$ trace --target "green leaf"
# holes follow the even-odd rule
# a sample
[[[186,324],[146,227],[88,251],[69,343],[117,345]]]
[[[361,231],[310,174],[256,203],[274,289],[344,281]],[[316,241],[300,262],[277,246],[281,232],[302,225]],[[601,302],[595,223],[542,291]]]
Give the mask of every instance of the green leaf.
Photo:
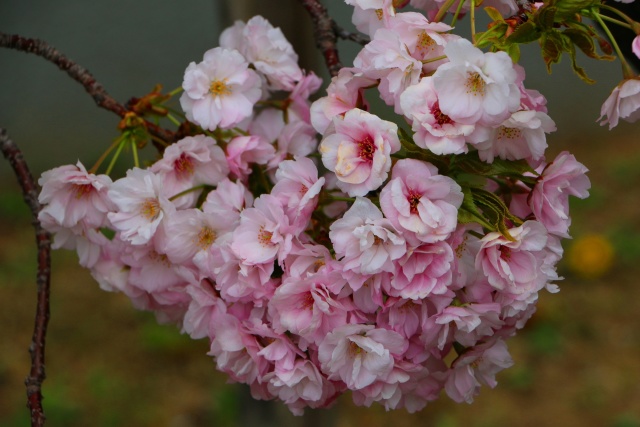
[[[551,73],[551,64],[559,62],[561,56],[562,50],[562,43],[557,32],[553,31],[554,32],[544,32],[540,40],[540,47],[541,45],[543,59],[546,65],[548,73]]]
[[[531,173],[535,174],[535,172],[525,160],[511,161],[504,160],[497,158],[490,164],[480,160],[478,153],[475,151],[462,155],[456,156],[456,161],[450,166],[454,170],[458,170],[467,173],[484,176],[505,176],[519,178],[526,173]]]
[[[572,18],[583,9],[586,9],[593,5],[602,3],[599,0],[558,0],[556,3],[557,12],[555,18],[556,22],[561,22]]]
[[[546,5],[540,8],[533,18],[533,22],[540,28],[544,31],[545,30],[552,29],[555,21],[555,15],[557,11],[557,7],[550,5]]]
[[[507,37],[506,41],[510,43],[515,43],[524,44],[532,42],[539,39],[542,33],[538,27],[534,22],[528,21],[518,26],[512,34]]]
[[[576,59],[576,51],[574,45],[570,42],[568,47],[569,47],[568,51],[571,59],[572,67],[575,73],[585,82],[589,84],[595,83],[595,81],[588,77],[586,73],[582,67],[578,66]],[[570,39],[567,37],[568,41]]]
[[[462,191],[464,196],[462,204],[458,211],[458,222],[463,224],[475,222],[479,224],[485,228],[492,231],[496,231],[496,227],[487,221],[474,202],[474,199],[470,189],[462,187]]]
[[[511,213],[503,201],[495,194],[482,189],[471,189],[472,196],[475,204],[481,208],[484,214],[499,232],[507,239],[513,241],[514,239],[510,234],[506,223],[506,219],[518,226],[524,222]]]
[[[609,55],[600,55],[596,52],[594,38],[594,33],[587,28],[575,26],[564,31],[563,34],[569,38],[573,43],[576,46],[586,55],[591,58],[603,60],[614,60],[615,58]]]
[[[520,48],[518,44],[514,43],[515,44],[510,44],[506,49],[507,53],[514,63],[518,63],[518,62],[520,58]]]
[[[496,8],[488,6],[484,8],[485,11],[493,21],[498,22],[504,22],[504,20],[502,16],[498,10]]]

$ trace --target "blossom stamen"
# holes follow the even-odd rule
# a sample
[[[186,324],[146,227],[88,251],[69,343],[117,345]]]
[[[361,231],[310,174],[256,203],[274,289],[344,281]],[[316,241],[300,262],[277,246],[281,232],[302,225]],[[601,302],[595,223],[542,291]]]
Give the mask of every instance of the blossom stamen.
[[[192,159],[184,153],[182,153],[179,158],[174,161],[174,169],[177,175],[181,177],[189,177],[193,175],[195,171],[194,165]]]
[[[216,80],[212,81],[210,85],[209,92],[214,96],[224,96],[229,95],[232,93],[229,87],[226,83],[226,79],[222,80]]]
[[[272,244],[271,239],[273,235],[273,233],[264,229],[264,227],[260,227],[260,229],[258,235],[258,240],[260,244],[266,247],[271,246]]]
[[[469,73],[465,85],[467,89],[467,93],[469,93],[475,96],[485,96],[485,89],[486,83],[482,77],[479,72],[473,72]]]
[[[373,156],[376,150],[376,146],[375,146],[371,137],[367,135],[364,140],[358,142],[359,150],[359,157],[365,161],[370,162],[373,160]]]
[[[196,244],[200,249],[205,250],[209,248],[215,241],[217,237],[216,232],[212,229],[208,227],[203,227],[198,234]]]
[[[94,189],[93,185],[89,184],[85,184],[77,185],[79,184],[74,184],[74,188],[75,198],[79,200],[90,194]]]
[[[522,136],[522,132],[520,129],[516,128],[511,128],[503,126],[501,126],[498,131],[497,136],[499,138],[516,139],[521,137]]]
[[[142,202],[140,209],[140,214],[146,219],[150,221],[157,219],[161,211],[160,203],[157,198],[147,198]]]

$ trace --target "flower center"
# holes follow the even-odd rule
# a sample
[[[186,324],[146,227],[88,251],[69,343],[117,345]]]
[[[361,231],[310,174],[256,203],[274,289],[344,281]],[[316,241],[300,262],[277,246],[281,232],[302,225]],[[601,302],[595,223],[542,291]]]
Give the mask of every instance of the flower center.
[[[226,83],[226,79],[224,80],[215,80],[211,82],[209,92],[214,96],[221,96],[230,95],[231,91],[229,87]]]
[[[469,236],[465,235],[463,241],[456,247],[455,252],[457,258],[460,259],[462,256],[466,248],[466,244]]]
[[[363,349],[354,342],[350,340],[349,345],[347,352],[349,356],[354,358],[361,354],[363,350]]]
[[[437,124],[441,127],[446,124],[452,124],[454,123],[452,119],[447,115],[441,112],[440,108],[439,107],[439,102],[435,101],[437,102],[431,107],[431,113],[433,116]]]
[[[180,157],[174,161],[174,169],[177,174],[182,177],[186,178],[191,176],[194,172],[194,167],[192,159],[183,152]]]
[[[83,198],[92,192],[94,188],[91,184],[73,184],[73,191],[75,194],[75,198],[77,199],[81,199]]]
[[[421,194],[417,193],[413,191],[410,191],[408,196],[407,199],[410,205],[410,213],[413,214],[418,214],[418,212],[417,207],[420,202]]]
[[[379,20],[381,21],[383,18],[383,10],[381,9],[376,9],[375,12],[378,19]]]
[[[433,50],[435,44],[436,44],[434,40],[428,35],[426,31],[423,30],[419,35],[416,47],[419,50],[425,51],[425,52]]]
[[[311,292],[308,292],[304,297],[301,304],[302,305],[302,309],[310,309],[314,306],[315,301]]]
[[[216,232],[211,228],[204,226],[198,234],[196,244],[201,250],[205,250],[209,248],[215,241],[217,237]]]
[[[140,208],[140,214],[149,221],[153,221],[158,218],[161,211],[159,200],[156,198],[146,198],[143,202]]]
[[[266,247],[271,245],[271,239],[273,235],[273,233],[264,229],[263,225],[259,231],[258,235],[258,239],[259,243]]]
[[[371,137],[367,135],[364,140],[358,142],[359,150],[359,157],[365,161],[370,162],[373,160],[373,156],[376,148]]]
[[[511,249],[508,247],[504,246],[500,246],[499,252],[500,250],[500,256],[503,260],[508,262],[510,260],[511,254]]]
[[[521,137],[522,136],[522,132],[520,129],[516,128],[510,128],[502,126],[501,126],[498,131],[497,138],[517,139]]]
[[[486,84],[481,75],[477,72],[471,72],[473,73],[468,73],[467,80],[465,85],[467,89],[467,93],[470,93],[475,96],[477,95],[484,96],[485,94],[485,86]]]

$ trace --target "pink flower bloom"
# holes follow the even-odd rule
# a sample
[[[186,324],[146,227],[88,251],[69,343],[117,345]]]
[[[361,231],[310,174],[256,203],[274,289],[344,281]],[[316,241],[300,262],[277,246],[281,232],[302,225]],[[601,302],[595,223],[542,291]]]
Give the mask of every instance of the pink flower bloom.
[[[289,222],[285,214],[281,203],[276,197],[269,194],[264,194],[254,202],[254,207],[245,209],[241,214],[240,224],[234,233],[231,248],[236,255],[242,259],[245,264],[252,265],[272,263],[277,256],[281,262],[291,249],[292,239]]]
[[[240,136],[232,139],[226,147],[227,155],[227,159],[230,171],[237,177],[245,181],[251,172],[251,163],[266,164],[275,156],[275,148],[263,138],[259,136],[250,135],[252,136]]]
[[[187,312],[185,313],[182,330],[194,339],[198,339],[212,336],[211,329],[213,323],[217,320],[217,316],[221,313],[226,313],[226,303],[217,295],[210,280],[204,280],[197,284],[191,284],[186,287],[186,291],[191,298]]]
[[[165,216],[175,212],[175,208],[163,191],[161,178],[150,171],[136,168],[127,171],[126,177],[120,179],[113,183],[108,193],[109,197],[116,206],[117,210],[108,214],[109,219],[115,229],[121,232],[120,237],[134,245],[143,245],[150,241],[159,225]]]
[[[378,209],[369,199],[357,197],[355,202],[343,217],[333,223],[330,228],[329,236],[333,244],[337,258],[342,258],[344,269],[363,274],[373,274],[385,271],[392,272],[396,268],[393,261],[403,256],[406,252],[405,240],[387,219],[383,218],[382,214]]]
[[[449,177],[438,175],[437,170],[433,165],[414,159],[402,159],[397,162],[393,168],[391,181],[383,188],[380,194],[380,204],[385,215],[395,227],[407,231],[406,236],[408,242],[415,245],[421,242],[436,242],[446,239],[455,229],[457,225],[457,212],[462,202],[463,196],[459,185]]]
[[[254,105],[261,97],[261,82],[256,72],[248,68],[248,64],[244,57],[236,51],[219,47],[206,51],[202,63],[190,63],[185,72],[183,84],[184,92],[179,100],[188,119],[208,130],[214,130],[219,126],[223,128],[233,127],[252,114]]]
[[[435,154],[459,154],[467,152],[466,137],[471,134],[475,126],[456,122],[441,112],[432,77],[424,77],[416,84],[407,88],[400,97],[400,105],[404,115],[412,121],[412,129],[415,133],[413,138],[417,146],[430,150]]]
[[[548,233],[544,226],[536,221],[528,221],[516,228],[512,228],[508,231],[515,240],[511,241],[507,239],[498,232],[490,232],[481,239],[482,245],[476,259],[476,268],[484,273],[493,288],[514,294],[527,294],[538,291],[544,287],[549,278],[543,267],[546,254],[545,250],[548,238]]]
[[[267,20],[260,16],[254,16],[246,24],[240,21],[236,21],[235,25],[224,31],[220,37],[220,44],[223,48],[236,49],[251,63],[255,66],[256,70],[265,75],[270,86],[275,90],[292,90],[298,81],[303,78],[303,74],[298,65],[298,56],[279,28],[274,28]]]
[[[448,307],[437,316],[436,323],[439,324],[447,325],[451,322],[455,323],[456,330],[454,334],[454,339],[464,346],[474,346],[479,339],[492,336],[496,330],[500,329],[504,322],[499,317],[501,308],[499,303],[488,303],[486,304],[469,304],[461,307],[453,306]]]
[[[221,228],[230,232],[235,229],[240,220],[240,214],[244,209],[253,205],[253,196],[241,182],[235,182],[225,179],[217,185],[216,189],[210,192],[202,206],[202,211],[213,215],[220,224],[224,224]]]
[[[149,170],[163,177],[163,185],[165,193],[172,196],[198,185],[216,185],[228,175],[229,171],[224,152],[216,143],[214,139],[203,135],[199,135],[192,137],[187,137],[166,148],[162,159],[151,166]],[[175,200],[182,207],[191,206],[196,200],[200,192],[192,192]]]
[[[345,0],[346,3],[354,6],[352,21],[358,30],[370,36],[371,36],[379,29],[385,27],[391,17],[395,15],[393,0]]]
[[[320,273],[306,278],[286,278],[278,288],[269,302],[269,312],[273,319],[274,330],[280,333],[289,332],[301,336],[305,340],[299,344],[304,351],[307,347],[307,343],[319,344],[326,334],[338,327],[346,324],[348,311],[352,308],[331,291],[336,278],[340,281],[339,274],[324,274]]]
[[[112,183],[112,179],[105,175],[96,175],[88,173],[82,163],[78,162],[76,166],[66,165],[44,172],[38,182],[42,189],[38,197],[39,202],[44,205],[39,215],[41,222],[44,216],[48,216],[48,221],[60,227],[71,228],[80,224],[84,228],[97,228],[105,225],[107,214],[114,207],[106,194]]]
[[[549,232],[565,238],[569,237],[568,230],[571,223],[568,200],[570,195],[580,198],[586,198],[589,194],[590,182],[585,174],[588,170],[585,166],[577,161],[574,156],[565,151],[559,154],[556,159],[545,167],[528,199],[528,204],[538,220],[546,227]]]
[[[334,117],[333,126],[325,135],[319,149],[322,154],[322,161],[327,169],[334,171],[338,178],[337,186],[351,196],[363,196],[372,190],[379,188],[386,178],[391,167],[391,154],[397,152],[400,148],[400,144],[397,134],[397,125],[383,120],[374,115],[358,109],[353,109],[346,113],[344,118]]]
[[[444,47],[448,41],[458,37],[457,35],[445,34],[452,29],[449,25],[441,22],[430,22],[423,14],[415,12],[406,12],[396,14],[389,22],[388,28],[397,33],[401,40],[406,46],[408,51],[412,57],[420,61],[436,58],[444,54]],[[426,73],[436,70],[439,65],[447,60],[442,58],[442,60],[424,63],[421,70]]]
[[[294,367],[289,370],[277,370],[266,375],[262,381],[268,381],[268,390],[289,406],[289,408],[294,415],[302,415],[304,406],[308,406],[312,408],[322,407],[335,391],[335,387],[322,375],[317,367],[309,360],[298,359]]]
[[[542,159],[547,146],[545,133],[549,133],[556,130],[555,123],[547,114],[537,111],[522,110],[514,113],[498,127],[477,126],[474,132],[468,137],[468,141],[476,146],[480,158],[491,164],[496,156],[504,160],[511,160],[530,159],[534,164]]]
[[[319,346],[318,355],[322,370],[330,380],[342,380],[350,390],[359,390],[379,380],[384,380],[394,367],[394,355],[401,355],[406,350],[407,342],[402,336],[392,331],[381,329],[374,329],[374,325],[345,325],[328,334]]]
[[[298,157],[294,160],[288,160],[281,163],[276,173],[276,184],[273,188],[271,194],[279,199],[285,208],[287,214],[294,229],[298,233],[305,230],[318,201],[318,196],[325,181],[323,177],[318,178],[318,172],[316,167],[311,159],[304,157]]]
[[[404,257],[397,261],[397,272],[391,280],[391,287],[388,291],[390,295],[408,299],[419,300],[427,297],[432,294],[445,294],[449,291],[448,287],[452,281],[452,273],[451,268],[454,256],[451,247],[445,242],[438,242],[433,244],[425,244],[409,251]]]
[[[456,121],[468,124],[474,124],[478,122],[488,125],[496,125],[501,123],[520,107],[520,91],[517,85],[517,75],[511,58],[504,52],[494,52],[484,53],[479,49],[475,47],[467,40],[462,38],[451,41],[447,44],[444,50],[450,62],[441,65],[436,71],[433,77],[433,83],[439,98],[439,105],[442,112]]]
[[[396,32],[384,28],[377,31],[372,41],[365,46],[354,60],[354,66],[362,71],[368,77],[380,80],[379,88],[380,95],[387,105],[393,105],[396,113],[401,114],[399,98],[402,92],[408,87],[418,82],[422,71],[422,63],[410,55],[405,45]]]
[[[463,402],[471,403],[474,396],[478,393],[481,383],[493,388],[497,385],[495,375],[500,371],[513,365],[513,361],[508,352],[505,343],[501,340],[495,340],[495,341],[480,345],[466,352],[455,360],[445,384],[445,389],[449,397],[453,400],[460,403]]]
[[[640,59],[640,35],[637,35],[634,39],[632,43],[632,50],[635,55]]]
[[[620,118],[632,123],[640,118],[640,79],[635,78],[624,80],[617,86],[616,86],[601,108],[600,125],[609,124],[609,130],[617,125]]]

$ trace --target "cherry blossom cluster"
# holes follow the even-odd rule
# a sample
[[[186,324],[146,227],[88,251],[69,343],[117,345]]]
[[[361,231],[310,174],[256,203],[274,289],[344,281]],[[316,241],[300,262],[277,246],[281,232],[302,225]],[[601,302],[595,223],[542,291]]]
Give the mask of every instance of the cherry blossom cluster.
[[[332,80],[325,96],[311,104],[309,97],[321,87],[319,78],[298,68],[296,55],[282,33],[260,17],[236,24],[221,34],[220,46],[206,52],[201,63],[192,63],[186,68],[180,102],[188,120],[200,129],[165,149],[161,158],[145,169],[132,168],[120,180],[88,172],[80,162],[45,172],[40,180],[41,223],[55,235],[55,246],[74,250],[104,290],[124,292],[137,308],[155,312],[159,321],[175,323],[194,339],[207,338],[217,367],[235,381],[248,384],[255,398],[281,400],[297,415],[306,407],[326,407],[347,390],[357,405],[383,404],[386,409],[404,408],[413,413],[437,398],[442,390],[456,402],[471,402],[482,385],[496,386],[495,374],[513,364],[505,342],[533,315],[540,290],[558,291],[556,265],[562,256],[561,238],[569,237],[568,196],[587,197],[590,186],[585,167],[565,151],[549,162],[545,159],[546,134],[556,129],[540,93],[524,87],[524,72],[505,52],[484,52],[450,32],[451,28],[415,12],[395,12],[404,2],[385,0],[347,0],[354,5],[354,22],[372,38],[349,67]],[[396,112],[395,123],[370,113],[367,97],[378,95]],[[411,1],[428,12],[439,9],[436,2]],[[513,8],[511,2],[494,2],[496,7]]]

